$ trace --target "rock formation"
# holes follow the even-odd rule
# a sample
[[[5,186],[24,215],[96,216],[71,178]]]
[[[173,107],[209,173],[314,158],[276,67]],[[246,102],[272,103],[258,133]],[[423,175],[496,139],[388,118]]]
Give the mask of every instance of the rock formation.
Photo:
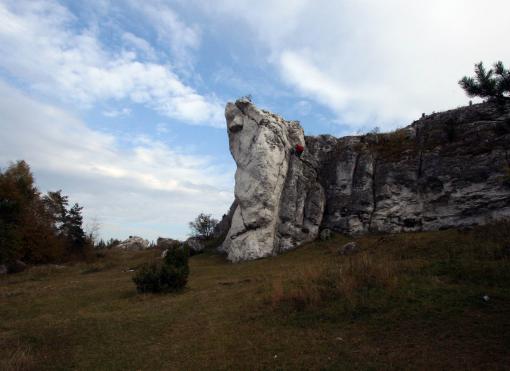
[[[237,165],[235,180],[235,202],[232,207],[229,230],[221,247],[231,261],[249,260],[276,254],[317,238],[320,229],[326,228],[346,234],[431,230],[480,224],[510,215],[510,104],[485,103],[426,116],[403,129],[384,134],[370,134],[337,138],[331,136],[305,137],[301,127],[297,121],[287,121],[274,114],[257,108],[249,100],[241,99],[233,103],[228,103],[225,111],[231,152]],[[300,157],[293,152],[297,143],[306,149]]]
[[[149,241],[137,236],[129,236],[129,238],[123,241],[115,247],[117,248],[127,250],[142,250],[146,249],[150,247]]]

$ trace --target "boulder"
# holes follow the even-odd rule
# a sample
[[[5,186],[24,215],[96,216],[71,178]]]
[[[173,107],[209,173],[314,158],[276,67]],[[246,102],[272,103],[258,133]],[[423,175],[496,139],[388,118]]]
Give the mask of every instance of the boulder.
[[[129,238],[123,241],[116,246],[116,248],[127,250],[144,250],[148,248],[149,248],[150,244],[148,240],[142,238],[137,236],[130,236]]]
[[[191,255],[192,254],[202,253],[205,248],[205,245],[203,241],[199,238],[195,237],[190,237],[192,238],[188,238],[185,242],[185,244],[189,246]]]
[[[27,264],[20,260],[15,260],[13,261],[7,265],[8,273],[18,273],[23,271],[27,269]]]
[[[346,244],[345,244],[338,249],[338,253],[341,255],[352,255],[358,252],[359,250],[357,245],[356,242],[350,242]]]
[[[157,240],[157,248],[163,249],[167,249],[171,247],[179,246],[181,243],[180,241],[173,239],[169,238],[165,238],[159,237]]]
[[[6,265],[2,264],[1,266],[0,264],[0,275],[4,275],[8,273],[8,270]]]

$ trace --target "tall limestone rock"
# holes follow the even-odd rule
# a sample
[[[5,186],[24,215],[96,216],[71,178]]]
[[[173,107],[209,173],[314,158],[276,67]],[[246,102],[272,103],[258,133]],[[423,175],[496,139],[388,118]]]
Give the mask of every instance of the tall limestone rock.
[[[303,242],[314,239],[317,235],[322,218],[324,205],[324,192],[317,180],[316,164],[309,162],[314,160],[305,156],[301,159],[292,153],[295,145],[305,143],[304,133],[298,122],[284,120],[280,117],[269,112],[260,110],[247,100],[239,100],[234,104],[228,102],[225,112],[228,130],[230,149],[237,166],[235,178],[235,195],[237,206],[233,214],[230,229],[221,248],[232,261],[248,260],[268,256],[293,247]]]
[[[285,120],[274,114],[257,108],[248,100],[242,99],[227,105],[225,112],[231,152],[236,162],[235,193],[236,200],[228,232],[222,247],[232,261],[249,260],[276,254],[316,238],[320,228],[327,228],[346,234],[432,230],[481,224],[510,215],[510,104],[503,106],[492,103],[486,103],[435,114],[423,118],[403,129],[388,134],[371,134],[338,138],[330,136],[306,137],[298,122]],[[293,151],[297,143],[306,147],[300,158]]]

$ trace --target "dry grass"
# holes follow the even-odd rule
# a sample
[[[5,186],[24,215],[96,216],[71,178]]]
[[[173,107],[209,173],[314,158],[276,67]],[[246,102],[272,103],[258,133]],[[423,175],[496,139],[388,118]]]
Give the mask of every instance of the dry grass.
[[[0,359],[0,370],[11,371],[27,371],[36,369],[36,363],[33,355],[31,351],[30,346],[19,341],[10,348],[10,354],[5,358]]]
[[[347,257],[337,257],[321,264],[306,268],[297,273],[293,272],[284,277],[278,277],[273,281],[269,299],[270,304],[274,309],[284,306],[297,310],[301,310],[320,307],[326,303],[340,299],[351,308],[355,308],[367,300],[366,294],[372,289],[380,288],[386,290],[391,290],[397,287],[399,278],[399,267],[397,262],[384,255],[377,256],[365,251],[356,255]]]
[[[510,260],[507,254],[510,232],[508,222],[467,232],[449,231],[361,237],[356,239],[361,252],[349,257],[337,256],[336,249],[350,240],[337,235],[332,241],[319,241],[277,257],[232,265],[219,256],[204,254],[191,257],[189,284],[182,293],[166,295],[138,295],[131,280],[133,273],[128,270],[156,257],[157,251],[133,252],[109,251],[104,258],[89,264],[37,267],[25,272],[0,278],[0,369],[75,370],[169,370],[326,369],[504,369],[510,362]]]

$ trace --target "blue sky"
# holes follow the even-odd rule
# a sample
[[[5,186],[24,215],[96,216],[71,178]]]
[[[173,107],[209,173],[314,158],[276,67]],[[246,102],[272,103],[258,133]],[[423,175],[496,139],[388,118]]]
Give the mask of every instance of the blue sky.
[[[505,47],[510,28],[507,17],[510,7],[508,1],[432,0],[428,2],[403,0],[330,1],[320,0],[258,1],[236,0],[114,1],[0,0],[0,167],[5,168],[12,160],[25,159],[32,167],[41,191],[60,189],[85,207],[86,224],[100,223],[102,236],[123,238],[135,234],[151,239],[161,236],[184,238],[189,233],[187,223],[202,211],[220,218],[232,202],[235,165],[229,153],[223,110],[226,102],[250,93],[257,105],[301,122],[308,135],[326,133],[338,136],[366,131],[376,126],[388,131],[406,125],[424,113],[462,106],[469,102],[456,83],[461,76],[472,73],[474,62],[510,61],[510,49]]]

